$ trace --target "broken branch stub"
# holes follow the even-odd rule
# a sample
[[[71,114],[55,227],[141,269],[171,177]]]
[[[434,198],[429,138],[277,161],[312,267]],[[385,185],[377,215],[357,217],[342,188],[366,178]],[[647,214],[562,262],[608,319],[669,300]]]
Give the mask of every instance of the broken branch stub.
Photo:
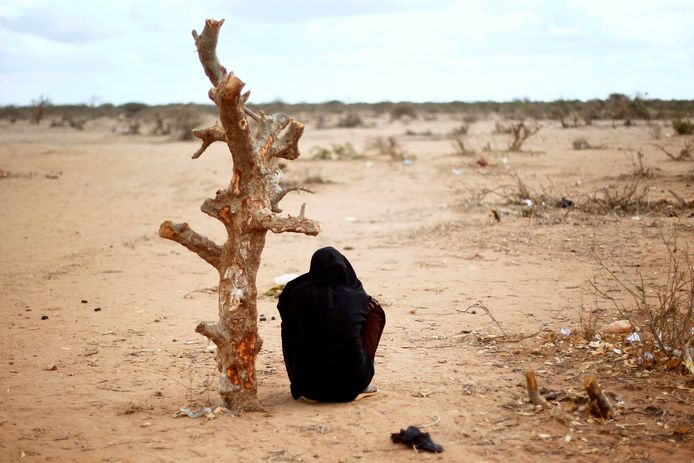
[[[606,419],[614,418],[614,410],[609,400],[600,387],[595,376],[593,375],[585,378],[584,387],[589,397],[590,409],[596,416]]]
[[[277,169],[272,165],[274,158],[296,159],[299,155],[298,142],[303,130],[304,125],[283,114],[263,115],[254,113],[244,106],[250,93],[242,93],[245,84],[220,63],[216,50],[219,33],[223,21],[208,19],[201,34],[192,31],[202,67],[213,86],[208,94],[218,107],[221,124],[205,129],[194,130],[193,134],[203,143],[193,156],[196,160],[214,141],[226,142],[232,157],[232,173],[229,187],[217,191],[215,198],[208,198],[200,208],[203,212],[223,223],[227,232],[227,239],[223,245],[219,245],[192,230],[187,223],[177,224],[167,221],[161,224],[159,233],[161,237],[177,242],[195,253],[218,270],[219,276],[218,322],[201,322],[195,329],[217,345],[217,367],[220,374],[219,387],[220,393],[227,406],[234,411],[253,411],[263,409],[257,399],[255,359],[262,346],[257,327],[257,298],[256,277],[267,232],[293,232],[316,236],[320,231],[320,223],[304,217],[303,210],[298,217],[280,215],[279,203],[290,191],[308,191],[297,187],[283,189],[279,186]],[[253,119],[252,126],[245,117]]]
[[[537,381],[536,374],[534,370],[527,370],[525,373],[527,386],[528,396],[530,401],[533,405],[540,406],[546,408],[548,404],[545,398],[540,394]]]

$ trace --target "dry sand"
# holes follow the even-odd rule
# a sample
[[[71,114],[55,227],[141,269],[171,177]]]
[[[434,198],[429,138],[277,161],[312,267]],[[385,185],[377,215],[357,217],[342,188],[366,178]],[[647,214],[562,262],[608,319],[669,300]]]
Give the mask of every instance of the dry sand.
[[[261,293],[271,287],[275,276],[306,271],[312,251],[328,244],[345,251],[368,291],[383,301],[388,319],[376,365],[377,396],[353,403],[309,405],[291,398],[281,356],[279,318],[272,297],[259,300],[259,310],[268,320],[259,324],[264,344],[257,361],[260,398],[268,412],[206,419],[172,418],[179,407],[217,404],[214,354],[206,339],[192,332],[198,320],[216,320],[216,296],[199,290],[217,285],[217,275],[204,261],[176,244],[156,236],[162,220],[188,221],[198,231],[220,241],[223,227],[199,211],[199,205],[230,179],[230,158],[225,146],[215,145],[198,160],[189,159],[197,143],[171,142],[161,137],[112,135],[103,121],[83,132],[7,123],[0,126],[0,169],[9,175],[0,179],[0,209],[3,220],[0,248],[1,365],[0,461],[324,461],[328,462],[427,461],[694,461],[690,434],[672,434],[678,426],[694,424],[692,378],[673,372],[650,374],[637,369],[610,370],[618,355],[607,352],[575,360],[550,340],[564,326],[579,332],[579,306],[593,304],[587,280],[599,272],[598,259],[629,274],[638,267],[649,276],[661,269],[665,253],[657,230],[678,227],[680,243],[694,245],[694,220],[685,213],[671,218],[664,213],[623,217],[558,210],[522,218],[519,209],[489,195],[480,205],[479,192],[509,181],[504,172],[515,172],[532,182],[534,177],[557,192],[589,193],[632,171],[632,164],[620,149],[641,147],[656,177],[645,179],[654,198],[668,198],[670,188],[689,201],[694,197],[692,162],[671,162],[654,148],[646,125],[628,128],[610,123],[565,130],[550,122],[517,153],[482,153],[491,164],[480,169],[471,157],[455,156],[450,139],[443,136],[459,124],[453,117],[391,123],[384,119],[370,119],[368,128],[316,130],[309,124],[302,140],[303,158],[287,164],[286,178],[298,180],[317,175],[333,183],[313,185],[315,195],[287,196],[282,208],[295,215],[305,201],[308,216],[322,222],[323,232],[315,238],[291,234],[269,235],[257,282]],[[524,370],[535,369],[542,387],[581,393],[582,377],[596,370],[604,387],[625,402],[618,420],[605,423],[574,413],[568,418],[534,410],[526,401]],[[417,157],[410,165],[375,155],[348,161],[311,161],[311,148],[349,141],[362,153],[370,138],[395,135],[404,149]],[[443,454],[418,453],[390,442],[390,433],[418,424],[446,449]],[[501,150],[507,137],[492,134],[493,120],[476,122],[464,141],[479,153],[486,142]],[[504,342],[499,327],[480,309],[466,309],[481,300],[511,337],[538,333],[521,342]],[[574,152],[570,142],[581,135],[601,149]],[[658,143],[677,148],[684,139],[667,136]],[[600,310],[601,323],[617,318],[613,310]],[[644,415],[647,405],[666,411],[663,416]],[[404,136],[405,130],[434,132],[432,136]],[[495,222],[489,207],[497,208],[502,222]]]

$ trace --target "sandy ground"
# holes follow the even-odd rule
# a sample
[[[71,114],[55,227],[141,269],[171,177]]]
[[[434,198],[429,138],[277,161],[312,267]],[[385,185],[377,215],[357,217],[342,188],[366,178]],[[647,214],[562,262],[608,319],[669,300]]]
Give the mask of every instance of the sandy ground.
[[[464,139],[477,156],[456,156],[448,133],[460,123],[445,114],[433,120],[389,123],[386,118],[369,120],[366,128],[317,130],[309,124],[301,143],[305,156],[286,167],[286,178],[300,180],[316,175],[332,183],[312,185],[317,194],[286,197],[283,210],[296,214],[305,201],[308,216],[322,222],[323,232],[316,238],[290,234],[269,235],[257,283],[261,292],[271,288],[276,275],[305,272],[313,250],[329,244],[345,252],[369,292],[383,301],[388,319],[375,367],[379,395],[355,403],[309,405],[291,398],[281,356],[279,317],[272,297],[259,300],[263,349],[258,357],[259,395],[268,412],[195,419],[172,416],[182,406],[217,405],[215,355],[205,339],[192,331],[199,320],[216,320],[216,296],[201,290],[217,285],[216,272],[191,252],[156,235],[164,219],[189,222],[196,230],[221,242],[223,227],[199,211],[200,204],[228,181],[231,161],[225,146],[216,145],[197,160],[189,159],[197,143],[172,142],[160,137],[112,135],[106,127],[90,127],[85,131],[0,124],[0,211],[3,220],[0,243],[1,370],[0,451],[1,461],[326,461],[331,462],[480,461],[694,461],[691,432],[672,432],[679,426],[694,426],[694,382],[682,373],[623,368],[615,353],[569,353],[569,340],[552,341],[562,326],[580,331],[579,306],[593,299],[586,281],[600,272],[596,257],[627,276],[637,268],[655,278],[666,255],[657,231],[678,229],[680,244],[694,245],[694,219],[686,213],[615,216],[553,210],[526,217],[498,196],[480,194],[509,181],[508,171],[558,192],[589,193],[634,170],[621,148],[641,148],[655,176],[643,180],[653,198],[668,198],[671,189],[687,200],[694,200],[694,162],[671,162],[654,148],[646,126],[626,127],[604,123],[578,129],[562,129],[551,122],[527,142],[522,153],[481,152],[484,144],[500,151],[508,136],[492,134],[493,120],[476,122]],[[563,416],[533,409],[526,401],[524,370],[535,369],[542,387],[581,393],[583,376],[596,371],[604,387],[624,403],[617,419],[605,423],[577,412]],[[349,141],[362,153],[371,138],[395,135],[405,151],[417,157],[409,164],[373,154],[348,161],[311,160],[312,148]],[[445,449],[441,455],[418,452],[390,443],[390,434],[410,425],[423,426]],[[574,151],[570,142],[581,135],[600,149]],[[685,142],[665,131],[661,144],[674,149]],[[599,310],[600,325],[617,318],[613,310]],[[481,300],[508,335],[481,309],[467,309]],[[481,153],[491,164],[483,169],[474,162]],[[495,221],[489,208],[496,208],[502,221]],[[405,131],[434,133],[406,137]],[[664,413],[646,414],[649,405]]]

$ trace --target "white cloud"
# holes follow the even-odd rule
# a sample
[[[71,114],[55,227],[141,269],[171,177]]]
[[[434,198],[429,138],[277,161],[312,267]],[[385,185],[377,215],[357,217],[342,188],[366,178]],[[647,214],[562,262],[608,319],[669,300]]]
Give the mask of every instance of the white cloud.
[[[176,101],[206,101],[208,83],[199,65],[189,30],[202,28],[206,16],[226,19],[218,49],[223,62],[247,81],[254,102],[281,98],[287,101],[320,101],[339,98],[346,101],[483,99],[600,97],[612,92],[648,91],[653,96],[691,98],[694,91],[693,37],[694,4],[690,1],[569,0],[565,3],[536,0],[498,0],[470,1],[438,0],[374,1],[265,0],[260,7],[249,0],[212,0],[192,3],[184,0],[122,0],[118,2],[23,0],[5,0],[0,6],[0,104],[27,103],[38,94],[47,93],[56,102],[85,102],[94,94],[114,103],[137,100],[153,103]]]

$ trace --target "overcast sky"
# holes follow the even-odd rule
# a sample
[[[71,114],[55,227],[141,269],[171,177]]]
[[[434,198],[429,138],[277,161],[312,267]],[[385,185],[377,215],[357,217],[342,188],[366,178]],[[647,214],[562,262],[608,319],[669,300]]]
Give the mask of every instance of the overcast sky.
[[[43,93],[55,103],[123,102],[138,101],[153,104],[176,102],[207,102],[209,84],[199,64],[190,30],[201,31],[206,17],[226,18],[217,51],[222,61],[246,83],[253,101],[319,102],[336,99],[348,102],[487,100],[580,98],[606,97],[610,93],[643,94],[655,98],[694,99],[694,0],[217,0],[116,0],[0,0],[0,105],[24,104]]]

